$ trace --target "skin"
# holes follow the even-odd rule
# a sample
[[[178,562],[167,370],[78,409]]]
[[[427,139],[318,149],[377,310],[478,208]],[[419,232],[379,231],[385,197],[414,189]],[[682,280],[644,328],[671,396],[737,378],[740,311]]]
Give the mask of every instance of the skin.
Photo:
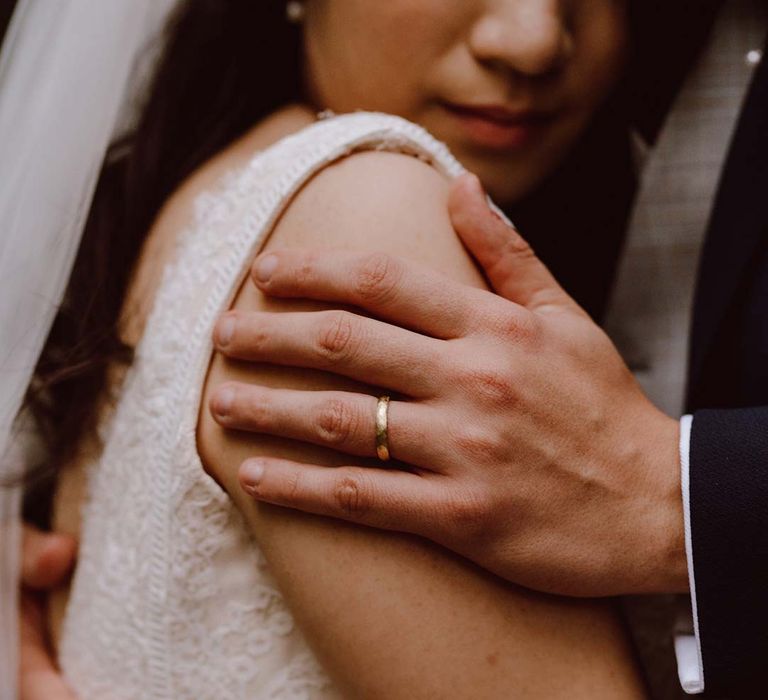
[[[502,205],[514,202],[541,182],[554,169],[572,147],[616,81],[624,63],[627,41],[624,0],[465,0],[448,3],[443,0],[390,0],[381,3],[368,0],[309,0],[304,24],[308,94],[316,108],[345,112],[361,109],[397,114],[420,124],[445,143],[467,168],[478,175],[494,199]],[[472,105],[501,105],[515,110],[534,109],[547,117],[542,129],[529,142],[510,148],[490,148],[474,141],[445,107],[445,102]]]
[[[355,290],[355,281],[365,274],[366,261],[312,253],[268,259],[281,273],[267,284],[253,275],[261,291],[276,296],[301,297],[357,306],[370,314],[450,343],[428,345],[422,337],[348,316],[338,321],[346,339],[329,369],[354,378],[375,376],[376,383],[406,396],[391,407],[396,454],[422,476],[410,479],[390,472],[320,471],[267,461],[250,462],[242,471],[243,484],[255,498],[359,522],[422,534],[519,583],[559,594],[596,595],[687,590],[677,458],[678,423],[651,406],[605,334],[542,272],[523,278],[516,260],[530,261],[523,271],[542,268],[521,236],[491,217],[478,196],[462,196],[460,187],[452,209],[453,225],[506,303],[487,296],[478,298],[457,284],[428,282],[415,271],[399,279],[404,261],[387,260],[389,293],[412,304],[385,310]],[[579,3],[542,1],[468,2],[450,13],[436,1],[371,4],[356,0],[309,3],[307,22],[308,83],[317,103],[335,105],[342,111],[361,106],[404,114],[445,140],[501,203],[511,202],[534,187],[573,143],[615,79],[625,43],[622,3],[593,1]],[[363,456],[372,456],[373,403],[360,396],[328,397],[276,394],[245,385],[229,385],[213,396],[212,413],[223,426],[305,440]],[[492,151],[471,143],[444,106],[444,102],[529,105],[554,110],[545,131],[522,147]],[[313,321],[282,324],[267,315],[238,320],[239,349],[220,343],[218,349],[243,359],[317,366],[317,335]],[[340,435],[323,438],[317,424],[324,400],[339,404]],[[465,308],[465,316],[425,312],[433,296],[455,300],[450,308]],[[266,326],[274,331],[271,343],[247,343]],[[266,403],[283,418],[254,414],[254,406]],[[529,288],[555,301],[531,305]],[[218,338],[231,334],[231,319],[222,321]],[[335,41],[344,26],[355,30],[343,41]],[[450,480],[424,479],[427,474],[450,475]],[[403,43],[390,44],[396,26]],[[310,270],[296,287],[297,270]],[[619,524],[605,532],[604,522]],[[438,4],[444,12],[435,24]]]
[[[339,346],[327,358],[318,352],[318,321],[306,316],[289,323],[269,315],[223,318],[216,335],[219,349],[231,357],[325,369],[357,379],[368,378],[403,398],[390,405],[394,454],[418,475],[354,469],[327,471],[267,460],[249,461],[240,474],[244,487],[256,499],[429,537],[510,580],[550,592],[583,596],[687,590],[677,453],[678,425],[648,402],[609,339],[557,285],[519,234],[490,214],[476,185],[458,185],[451,209],[452,224],[503,301],[448,280],[437,281],[396,259],[380,260],[388,296],[402,300],[395,308],[383,307],[356,288],[371,262],[317,251],[266,258],[260,270],[273,264],[278,274],[268,281],[252,275],[260,290],[274,297],[301,297],[352,306],[421,334],[346,315],[335,319]],[[358,0],[320,1],[307,5],[308,86],[316,101],[343,111],[361,106],[404,114],[443,138],[499,201],[506,204],[533,188],[574,142],[614,81],[625,43],[622,3],[591,0],[580,3],[519,0],[463,3],[450,13],[437,1],[371,4]],[[285,393],[237,383],[218,388],[210,407],[221,426],[303,440],[358,456],[373,457],[375,400],[359,394],[329,395]],[[559,105],[545,130],[520,148],[489,150],[471,142],[443,103]],[[331,435],[321,426],[328,402],[336,408],[338,425]],[[395,25],[402,30],[402,44],[392,45]]]
[[[218,324],[217,347],[227,355],[246,360],[320,368],[355,378],[372,377],[400,399],[390,403],[388,425],[390,453],[413,469],[408,472],[350,466],[334,469],[269,458],[246,460],[239,473],[244,489],[256,499],[377,527],[415,533],[438,542],[507,579],[546,592],[583,596],[688,591],[677,449],[679,424],[649,402],[607,336],[554,280],[520,236],[489,210],[477,180],[469,177],[456,184],[450,206],[454,226],[485,271],[499,296],[483,293],[395,257],[286,250],[260,257],[251,274],[257,288],[277,298],[312,298],[360,308],[372,316],[399,324],[401,328],[345,311],[329,319],[304,315],[288,322],[275,314],[229,315]],[[284,392],[234,382],[216,390],[210,406],[221,425],[265,434],[288,436],[361,456],[375,456],[375,397],[351,393]],[[330,402],[336,415],[333,432],[321,428]],[[334,338],[333,347],[318,347],[319,338]]]
[[[609,602],[565,600],[520,589],[420,538],[374,530],[254,502],[238,485],[238,466],[254,453],[299,462],[338,466],[349,463],[344,453],[292,439],[224,430],[206,410],[216,385],[244,382],[284,389],[379,393],[379,389],[327,372],[307,368],[233,362],[217,353],[210,364],[198,429],[198,448],[209,473],[227,490],[245,517],[305,635],[346,697],[384,698],[451,697],[526,697],[643,697],[643,688],[622,628]],[[623,4],[615,1],[475,0],[449,5],[433,1],[369,3],[358,0],[309,0],[305,27],[308,99],[315,108],[383,110],[411,118],[429,128],[475,170],[501,202],[510,202],[536,186],[577,138],[615,80],[624,47]],[[322,171],[295,199],[270,236],[268,250],[316,245],[405,256],[478,291],[488,287],[454,232],[447,214],[449,183],[425,165],[401,155],[358,154]],[[133,343],[139,337],[163,267],[171,258],[175,236],[188,224],[195,196],[216,181],[217,175],[245,162],[254,152],[311,121],[311,115],[298,108],[277,114],[205,166],[172,198],[153,227],[126,303],[125,333]],[[438,105],[441,99],[463,101],[479,96],[487,103],[547,109],[549,121],[521,146],[505,149],[483,148],[464,135]],[[246,283],[232,301],[234,314],[315,312],[339,305],[274,299]],[[360,84],[359,96],[345,91]]]
[[[343,453],[294,440],[225,430],[203,409],[198,430],[198,448],[209,473],[220,482],[242,510],[302,630],[346,698],[472,698],[523,697],[527,698],[590,697],[643,697],[643,689],[627,639],[609,601],[569,601],[530,592],[492,576],[424,540],[397,533],[347,527],[338,520],[315,518],[254,502],[238,485],[238,465],[253,454],[332,466],[345,464]],[[362,153],[346,159],[319,174],[295,200],[270,237],[266,249],[301,248],[314,239],[339,250],[398,252],[479,290],[487,287],[451,228],[446,209],[449,184],[431,168],[413,159],[386,153]],[[242,382],[270,387],[277,391],[378,392],[367,383],[353,380],[320,370],[263,363],[228,362],[222,355],[213,357],[202,403],[206,406],[215,385]],[[336,313],[333,303],[319,305],[291,299],[272,300],[247,283],[235,299],[232,312],[237,318],[269,312],[288,322],[294,314]],[[262,415],[278,416],[264,401],[255,409]],[[322,425],[332,433],[334,414],[326,413]],[[258,337],[267,342],[272,332],[264,327]]]

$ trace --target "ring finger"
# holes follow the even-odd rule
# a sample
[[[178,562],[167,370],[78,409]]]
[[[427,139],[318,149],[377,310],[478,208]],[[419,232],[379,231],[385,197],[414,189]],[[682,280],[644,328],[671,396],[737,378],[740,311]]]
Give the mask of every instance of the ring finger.
[[[305,391],[271,388],[232,382],[217,388],[212,397],[210,404],[213,417],[223,427],[283,437],[302,441],[354,455],[369,457],[376,457],[376,419],[377,399],[370,395],[338,391]],[[435,432],[435,416],[430,408],[421,404],[404,401],[389,401],[387,422],[388,445],[391,458],[437,472],[447,455],[436,453],[441,447],[429,439]]]

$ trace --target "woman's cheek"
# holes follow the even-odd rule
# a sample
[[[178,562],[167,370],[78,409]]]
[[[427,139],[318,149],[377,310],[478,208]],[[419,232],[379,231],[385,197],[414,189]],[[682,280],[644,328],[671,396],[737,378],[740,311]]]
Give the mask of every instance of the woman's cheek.
[[[315,13],[310,12],[305,22],[305,70],[311,95],[317,103],[340,112],[364,109],[389,112],[412,118],[425,97],[424,84],[442,60],[464,36],[474,0],[465,0],[459,4],[447,3],[443,0],[388,0],[384,3],[367,0],[327,0],[316,5]]]

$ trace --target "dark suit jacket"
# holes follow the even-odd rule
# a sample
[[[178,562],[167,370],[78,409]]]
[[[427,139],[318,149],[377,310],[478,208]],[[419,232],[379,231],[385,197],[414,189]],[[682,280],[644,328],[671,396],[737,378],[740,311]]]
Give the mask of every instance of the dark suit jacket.
[[[690,459],[690,496],[692,545],[699,626],[707,695],[739,698],[768,697],[768,512],[768,57],[756,70],[724,167],[702,254],[692,324],[687,403],[693,417]]]
[[[690,454],[690,502],[693,565],[706,697],[768,698],[768,678],[760,683],[761,672],[768,677],[768,48],[766,57],[756,71],[727,156],[702,251],[690,339],[687,410],[693,414]],[[599,321],[604,316],[621,250],[634,185],[625,131],[616,130],[617,111],[652,144],[686,75],[705,44],[723,0],[629,0],[636,37],[634,58],[619,103],[609,105],[608,119],[599,118],[576,152],[538,192],[508,213],[564,287]]]
[[[706,697],[741,698],[768,698],[768,438],[768,45],[762,62],[756,69],[723,169],[702,252],[698,276],[690,339],[687,410],[693,414],[690,448],[690,504],[693,569]],[[640,71],[632,78],[639,98],[634,106],[641,130],[651,141],[688,68],[692,65],[710,29],[722,0],[645,0],[637,3],[641,40]],[[649,52],[642,55],[642,33],[647,31]]]
[[[768,46],[765,58],[756,70],[723,169],[701,256],[690,339],[687,409],[693,416],[690,450],[690,502],[693,567],[706,697],[768,698],[768,652]],[[577,173],[558,191],[544,193],[549,206],[510,214],[560,281],[598,321],[603,315],[620,254],[624,221],[621,214],[631,204],[630,182],[616,177],[617,168],[627,161],[602,159],[593,172]],[[709,33],[722,0],[636,0],[634,7],[639,50],[627,87],[631,120],[652,143],[688,69],[693,65]],[[566,201],[575,181],[595,186],[595,192],[578,192],[565,210],[553,208],[550,203]],[[575,162],[594,162],[594,144],[588,144],[590,157]]]

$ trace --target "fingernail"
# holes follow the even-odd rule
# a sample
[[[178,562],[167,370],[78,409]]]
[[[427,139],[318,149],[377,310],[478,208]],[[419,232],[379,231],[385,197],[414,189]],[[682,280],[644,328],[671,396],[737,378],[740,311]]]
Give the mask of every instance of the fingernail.
[[[226,387],[218,391],[215,395],[212,402],[214,413],[221,417],[225,417],[230,413],[234,400],[234,389]]]
[[[487,195],[484,187],[480,179],[477,175],[473,173],[469,173],[469,178],[472,184],[471,185],[472,189],[474,189],[477,194],[487,198]]]
[[[264,473],[264,466],[260,461],[254,460],[249,460],[242,465],[240,475],[243,488],[250,493],[259,485]]]
[[[227,346],[231,341],[234,334],[236,322],[232,316],[228,315],[223,317],[219,322],[217,326],[216,339],[218,346],[223,347]]]
[[[478,176],[473,174],[474,182],[473,186],[477,195],[483,199],[491,212],[494,213],[493,203],[491,198]]]
[[[278,259],[275,255],[269,254],[258,259],[254,267],[254,273],[258,282],[265,283],[269,281],[273,274],[278,264]]]
[[[490,196],[487,192],[481,181],[477,175],[473,173],[470,174],[472,184],[471,186],[476,196],[483,199],[490,212],[498,217],[494,209],[492,200]]]

